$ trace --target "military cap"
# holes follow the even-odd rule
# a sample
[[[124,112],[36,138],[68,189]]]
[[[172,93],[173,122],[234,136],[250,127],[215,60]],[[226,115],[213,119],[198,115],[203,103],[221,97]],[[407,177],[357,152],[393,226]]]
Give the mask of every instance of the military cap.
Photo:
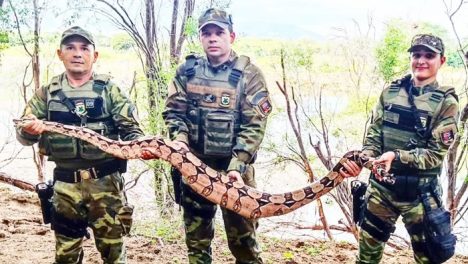
[[[418,34],[413,37],[411,44],[411,46],[408,50],[408,52],[411,52],[421,47],[425,47],[432,51],[436,53],[443,54],[444,52],[444,46],[443,42],[439,37],[429,34]]]
[[[78,26],[74,26],[64,31],[61,38],[60,45],[62,45],[66,39],[72,36],[79,36],[85,39],[91,44],[94,46],[95,46],[94,38],[93,37],[91,33],[85,30]]]
[[[231,15],[227,13],[223,10],[212,8],[211,8],[207,10],[200,16],[198,23],[199,21],[199,25],[198,29],[200,30],[204,27],[209,24],[213,24],[225,29],[232,31],[232,20]]]

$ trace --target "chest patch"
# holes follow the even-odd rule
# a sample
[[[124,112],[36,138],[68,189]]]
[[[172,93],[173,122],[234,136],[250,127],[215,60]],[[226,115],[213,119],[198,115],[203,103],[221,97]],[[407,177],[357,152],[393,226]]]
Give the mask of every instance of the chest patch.
[[[225,106],[225,107],[230,105],[230,100],[231,102],[230,95],[228,94],[223,94],[221,98],[220,103],[221,106]]]
[[[86,99],[85,102],[85,106],[87,109],[92,108],[96,107],[95,106],[95,100],[91,99]]]
[[[86,115],[87,111],[86,110],[85,101],[83,100],[78,100],[76,101],[75,102],[75,110],[76,114],[80,115],[81,116]]]
[[[383,117],[384,121],[395,124],[398,124],[399,122],[400,115],[397,113],[396,113],[389,111],[385,110],[387,111],[384,111],[384,115]]]

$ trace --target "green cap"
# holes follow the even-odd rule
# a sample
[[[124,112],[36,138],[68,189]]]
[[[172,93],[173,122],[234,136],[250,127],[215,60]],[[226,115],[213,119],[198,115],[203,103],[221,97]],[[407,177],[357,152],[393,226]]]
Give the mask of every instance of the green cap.
[[[94,46],[95,46],[94,38],[93,37],[91,33],[85,30],[78,26],[74,26],[64,31],[61,38],[60,45],[62,45],[67,38],[74,36],[79,36],[85,39],[91,44]]]
[[[408,52],[412,52],[418,48],[425,47],[434,52],[439,54],[443,54],[444,52],[444,46],[443,42],[439,37],[429,34],[419,34],[414,36],[411,43],[411,47],[408,50]]]
[[[200,16],[198,23],[199,21],[199,25],[198,29],[200,30],[204,27],[209,24],[213,24],[225,29],[232,31],[232,24],[233,26],[231,15],[222,10],[213,8],[211,8],[207,10]]]

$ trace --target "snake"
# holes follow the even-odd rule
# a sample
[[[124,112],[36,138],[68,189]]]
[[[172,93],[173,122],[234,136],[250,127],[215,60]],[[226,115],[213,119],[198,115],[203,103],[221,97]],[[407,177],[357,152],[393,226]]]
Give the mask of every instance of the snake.
[[[159,136],[147,136],[129,141],[112,140],[88,128],[48,121],[42,121],[44,125],[44,131],[77,138],[96,146],[101,150],[120,159],[141,159],[144,152],[151,153],[152,157],[166,161],[180,171],[185,182],[197,193],[213,203],[217,204],[246,218],[253,219],[283,215],[302,207],[321,197],[343,182],[344,178],[339,171],[347,160],[353,161],[359,166],[369,169],[382,176],[384,180],[390,182],[394,180],[393,175],[386,172],[382,166],[374,166],[367,156],[356,150],[347,152],[325,176],[298,190],[277,194],[272,194],[258,190],[239,181],[235,181],[224,174],[211,168],[198,158],[190,151],[183,148],[169,139]],[[24,118],[13,120],[16,127],[22,127],[32,120]]]

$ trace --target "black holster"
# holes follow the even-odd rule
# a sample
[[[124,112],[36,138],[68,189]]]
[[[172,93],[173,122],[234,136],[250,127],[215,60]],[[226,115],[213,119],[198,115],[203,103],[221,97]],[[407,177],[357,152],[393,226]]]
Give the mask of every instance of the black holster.
[[[182,176],[180,172],[180,171],[173,167],[171,169],[171,178],[173,183],[174,197],[176,204],[181,204],[182,194],[181,196],[182,190],[182,184],[183,184],[182,180]]]
[[[120,159],[118,160],[119,162],[119,172],[121,173],[125,173],[127,170],[127,160]]]
[[[361,225],[364,218],[364,214],[366,209],[367,204],[366,193],[368,186],[368,184],[364,182],[357,180],[355,180],[351,182],[351,191],[353,198],[353,221],[354,221],[356,225],[360,226]]]
[[[451,223],[451,214],[438,202],[439,208],[435,209],[431,209],[428,194],[423,194],[421,198],[424,208],[424,218],[423,222],[424,226],[424,233],[426,237],[426,240],[425,244],[427,256],[432,263],[442,263],[448,260],[454,255],[457,238],[452,232]]]
[[[37,193],[40,200],[41,209],[43,218],[43,224],[47,224],[51,223],[52,203],[53,189],[53,183],[52,181],[48,181],[46,182],[38,183],[35,187],[35,189]]]

